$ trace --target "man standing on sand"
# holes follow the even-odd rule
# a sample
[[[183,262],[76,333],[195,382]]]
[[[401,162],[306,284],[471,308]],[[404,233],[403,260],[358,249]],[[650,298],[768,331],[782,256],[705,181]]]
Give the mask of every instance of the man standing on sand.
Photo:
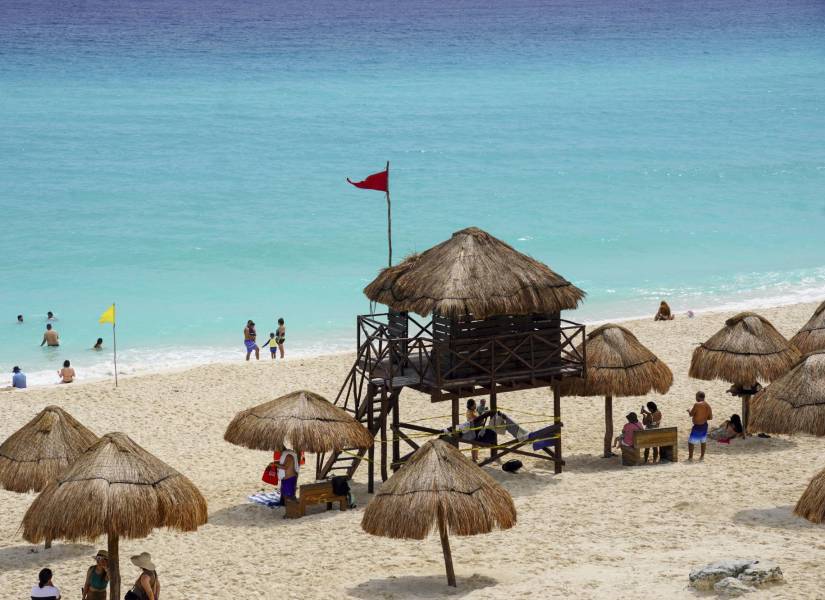
[[[692,418],[693,424],[688,441],[689,461],[693,461],[694,448],[695,444],[701,444],[700,462],[704,459],[706,448],[706,443],[708,431],[708,421],[712,419],[712,410],[709,404],[705,403],[705,394],[702,390],[696,393],[696,401],[693,407],[687,411]]]
[[[42,340],[40,346],[46,345],[50,347],[55,347],[59,346],[59,334],[53,329],[50,323],[46,325],[46,330]]]
[[[259,360],[259,348],[256,342],[256,335],[255,324],[252,320],[248,320],[246,327],[244,329],[244,342],[247,352],[246,357],[246,361],[250,360],[251,353],[255,351],[256,360]]]

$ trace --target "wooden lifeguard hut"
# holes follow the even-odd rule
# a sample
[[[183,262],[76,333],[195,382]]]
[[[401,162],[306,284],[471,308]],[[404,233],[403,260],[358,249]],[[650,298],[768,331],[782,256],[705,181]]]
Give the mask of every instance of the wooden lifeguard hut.
[[[335,475],[353,476],[364,456],[368,455],[368,491],[373,492],[376,463],[380,464],[382,481],[388,479],[388,466],[395,470],[419,446],[409,433],[440,435],[445,431],[401,421],[400,395],[405,387],[429,395],[433,402],[450,402],[452,439],[457,444],[461,398],[489,395],[489,414],[497,415],[497,396],[508,391],[553,387],[553,423],[541,430],[541,445],[533,435],[507,442],[471,442],[478,447],[492,447],[492,455],[511,453],[552,460],[557,473],[562,471],[560,396],[557,383],[564,378],[585,376],[585,326],[561,319],[561,310],[575,309],[584,297],[584,292],[544,265],[476,227],[455,232],[450,239],[384,270],[363,291],[371,301],[388,306],[388,312],[357,316],[357,357],[334,403],[352,413],[374,436],[379,447],[380,463],[374,448],[317,455],[316,474],[319,479]],[[401,453],[402,442],[411,449],[405,456]],[[532,442],[532,452],[523,449]]]

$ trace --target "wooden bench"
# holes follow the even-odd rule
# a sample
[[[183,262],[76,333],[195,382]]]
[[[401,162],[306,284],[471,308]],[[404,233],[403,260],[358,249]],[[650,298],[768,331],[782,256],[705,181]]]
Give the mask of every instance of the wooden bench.
[[[678,439],[676,427],[639,430],[633,431],[633,448],[621,444],[622,456],[622,464],[632,466],[644,463],[642,450],[649,448],[659,448],[660,461],[678,462]]]
[[[333,486],[331,481],[327,481],[317,483],[301,485],[299,489],[299,495],[297,499],[285,498],[285,518],[299,518],[306,515],[306,506],[326,503],[328,511],[332,508],[333,502],[338,502],[341,511],[345,511],[348,506],[348,500],[347,496],[336,495],[333,490]]]

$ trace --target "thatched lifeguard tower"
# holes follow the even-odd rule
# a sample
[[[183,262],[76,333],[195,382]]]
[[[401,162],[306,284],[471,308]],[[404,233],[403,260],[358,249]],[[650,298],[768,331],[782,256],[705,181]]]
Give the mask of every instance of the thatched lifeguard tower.
[[[478,228],[468,228],[455,233],[450,239],[384,270],[363,291],[371,301],[387,305],[388,312],[357,317],[357,358],[335,402],[353,414],[373,434],[379,444],[382,481],[388,478],[388,465],[395,469],[420,446],[407,433],[439,435],[443,430],[401,421],[399,397],[405,387],[430,395],[431,401],[451,403],[453,441],[458,444],[459,400],[473,396],[488,395],[490,414],[497,414],[497,396],[504,392],[553,386],[553,423],[536,435],[510,441],[504,449],[499,441],[471,442],[475,445],[492,447],[491,453],[511,453],[554,460],[556,473],[562,470],[560,400],[557,382],[566,377],[583,377],[585,370],[585,326],[561,319],[561,310],[574,309],[586,294],[546,266]],[[375,449],[319,455],[316,474],[320,479],[334,474],[351,476],[368,452],[369,492],[374,488]],[[402,457],[401,442],[411,449]],[[531,442],[533,453],[522,449]],[[411,312],[430,319],[417,319]]]

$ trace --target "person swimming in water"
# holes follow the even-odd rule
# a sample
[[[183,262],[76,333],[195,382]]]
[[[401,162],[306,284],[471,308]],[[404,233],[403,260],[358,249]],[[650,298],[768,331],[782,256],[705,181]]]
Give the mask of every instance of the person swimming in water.
[[[98,338],[92,349],[95,350],[102,350],[103,343],[103,339],[102,338]]]

